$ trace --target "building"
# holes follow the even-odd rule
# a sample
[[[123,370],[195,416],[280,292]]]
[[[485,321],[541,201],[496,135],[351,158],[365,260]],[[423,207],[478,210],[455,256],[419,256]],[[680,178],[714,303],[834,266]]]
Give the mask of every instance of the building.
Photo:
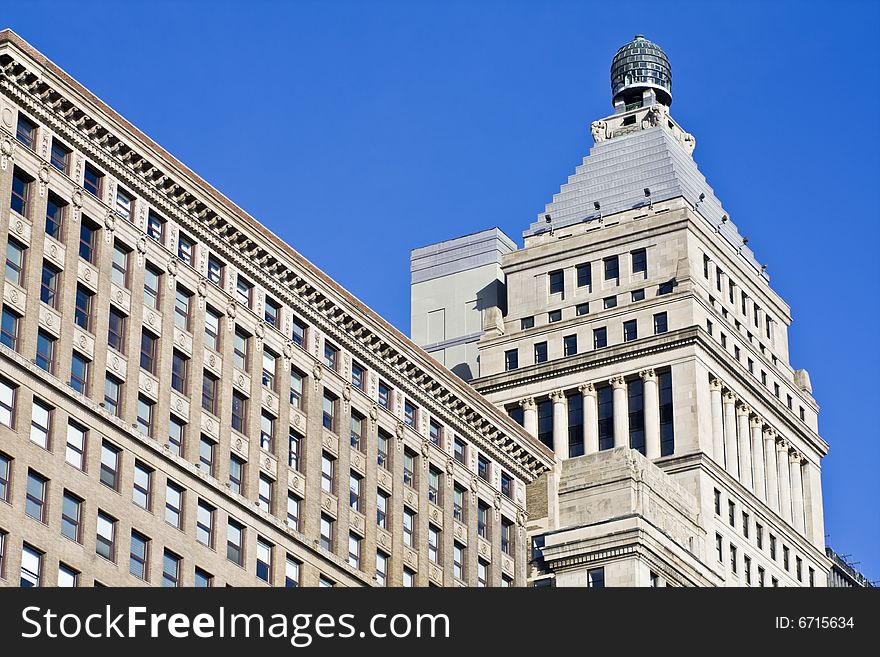
[[[828,578],[828,587],[835,587],[852,588],[873,587],[876,585],[871,581],[855,567],[857,564],[849,562],[846,557],[837,553],[830,547],[826,546],[826,554],[832,564]]]
[[[640,35],[617,52],[611,68],[613,114],[591,123],[594,147],[523,235],[524,247],[501,256],[506,297],[503,318],[489,326],[478,343],[480,372],[470,383],[556,453],[559,466],[528,487],[529,531],[534,543],[534,585],[586,586],[731,585],[770,586],[825,585],[830,562],[825,557],[820,463],[829,446],[818,434],[818,411],[807,372],[790,365],[787,335],[791,312],[692,158],[696,140],[671,117],[671,67],[663,50]]]
[[[0,341],[0,585],[332,586],[524,585],[526,581],[525,487],[555,462],[553,453],[301,256],[214,189],[8,29],[0,33],[0,246],[6,256]]]

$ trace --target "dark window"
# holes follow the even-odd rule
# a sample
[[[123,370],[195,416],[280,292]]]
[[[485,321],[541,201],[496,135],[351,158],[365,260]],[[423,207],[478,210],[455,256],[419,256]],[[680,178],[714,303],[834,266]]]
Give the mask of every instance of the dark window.
[[[47,479],[33,471],[29,470],[28,475],[26,491],[26,499],[25,510],[27,515],[41,522],[46,522],[46,507],[48,483]]]
[[[576,266],[576,271],[577,287],[584,287],[591,288],[591,263],[586,263]]]
[[[156,374],[156,369],[158,350],[158,342],[159,338],[152,335],[146,331],[142,332],[140,359],[140,367],[151,374]]]
[[[563,270],[556,270],[549,273],[550,287],[550,294],[560,293],[564,293],[564,274]]]
[[[635,340],[638,336],[637,331],[637,320],[630,320],[623,323],[623,332],[624,342]]]
[[[552,449],[553,445],[553,415],[552,402],[550,399],[537,402],[538,428],[538,439],[547,446]]]
[[[613,413],[614,409],[613,398],[613,389],[608,385],[596,387],[597,398],[599,450],[611,449],[614,445],[614,432]]]
[[[62,241],[62,231],[67,205],[54,194],[50,193],[48,199],[45,225],[46,235],[58,241]]]
[[[230,489],[237,494],[242,494],[244,477],[245,462],[237,456],[233,455],[230,458],[229,483]]]
[[[11,197],[10,205],[11,209],[23,216],[27,216],[29,211],[30,187],[32,179],[17,168],[14,169]]]
[[[74,319],[76,324],[83,329],[87,331],[91,331],[92,317],[92,302],[93,292],[79,284],[76,289],[75,304],[75,310]]]
[[[41,329],[38,333],[36,360],[37,366],[50,373],[54,373],[55,357],[55,349],[56,339],[43,331]]]
[[[535,363],[541,363],[547,361],[548,355],[547,342],[541,342],[534,345],[534,355]]]
[[[607,330],[604,326],[600,328],[594,329],[593,333],[594,341],[594,348],[602,348],[607,346]]]
[[[507,472],[501,471],[501,491],[503,495],[509,498],[513,499],[513,479]]]
[[[587,570],[587,586],[590,588],[605,588],[604,573],[604,568],[596,568]]]
[[[645,439],[643,381],[639,378],[627,381],[628,413],[629,443],[631,448],[636,450],[645,455],[646,451]]]
[[[658,373],[660,427],[661,449],[661,456],[666,456],[674,453],[674,432],[673,411],[672,378],[671,370],[665,370]]]
[[[67,173],[69,165],[71,150],[62,144],[56,139],[53,138],[51,150],[51,163],[55,168],[64,173]]]
[[[518,368],[518,350],[514,349],[505,352],[505,371],[513,370]]]
[[[644,300],[645,296],[645,292],[644,289],[641,289],[632,291],[631,296],[631,300],[634,302]]]
[[[632,273],[647,273],[647,258],[645,249],[639,249],[631,252],[632,262]]]
[[[521,319],[521,330],[526,330],[534,327],[534,316],[528,316],[530,317],[525,317]]]
[[[490,460],[481,454],[478,457],[478,476],[482,479],[486,481],[490,481]]]
[[[69,384],[73,389],[82,394],[87,394],[88,377],[89,365],[89,361],[74,351],[71,360],[71,371]]]
[[[281,318],[281,305],[266,296],[264,310],[264,320],[270,325],[276,328],[280,328]]]
[[[562,317],[561,310],[555,310],[548,313],[548,319],[549,323],[553,323],[561,321]]]
[[[305,324],[296,319],[293,320],[292,337],[293,343],[299,347],[304,349],[306,345],[306,336],[307,328]]]
[[[584,454],[583,411],[583,397],[579,394],[575,394],[567,397],[568,457],[573,458]]]
[[[322,419],[323,427],[334,433],[337,433],[338,398],[332,393],[325,389],[323,396]]]
[[[365,368],[356,362],[352,361],[352,386],[359,390],[365,390],[366,384],[366,372]]]
[[[41,301],[53,308],[57,308],[60,271],[44,261],[41,280]]]
[[[572,356],[578,354],[577,343],[577,335],[572,335],[564,337],[563,341],[564,345],[564,356]]]
[[[661,283],[658,287],[658,295],[664,295],[672,293],[675,285],[675,281],[666,281],[668,282]]]
[[[243,433],[247,433],[247,398],[240,392],[234,390],[232,397],[232,428],[237,431]]]
[[[583,316],[589,314],[589,303],[585,302],[576,306],[576,316]]]
[[[604,280],[617,280],[619,277],[619,260],[617,256],[612,256],[603,259],[604,271]]]
[[[667,314],[666,312],[662,312],[654,315],[653,317],[654,331],[655,334],[660,334],[664,333],[668,331]]]
[[[227,559],[238,565],[243,565],[243,556],[244,535],[245,529],[243,525],[229,518],[227,529]]]
[[[118,490],[119,483],[120,459],[121,449],[114,446],[103,441],[101,449],[100,482],[114,490]]]
[[[18,351],[20,317],[5,306],[2,309],[2,328],[0,328],[0,343],[15,351]]]
[[[112,307],[109,312],[108,346],[122,353],[125,353],[125,331],[126,317],[120,311]]]
[[[84,172],[83,188],[88,192],[96,196],[100,196],[103,178],[103,174],[91,165],[90,164],[86,164]]]
[[[32,121],[19,113],[16,132],[16,139],[30,150],[35,150],[37,130],[37,125]]]
[[[91,264],[95,264],[96,259],[97,239],[98,227],[86,218],[82,218],[80,231],[79,254],[81,258]]]
[[[617,306],[617,296],[610,296],[612,297],[607,297],[603,299],[603,309],[609,309],[613,308]]]
[[[145,536],[133,530],[132,529],[131,537],[130,564],[130,573],[134,576],[146,581],[148,577],[148,565],[149,539]]]
[[[218,378],[207,370],[203,370],[202,401],[202,408],[206,411],[214,415],[218,415]]]

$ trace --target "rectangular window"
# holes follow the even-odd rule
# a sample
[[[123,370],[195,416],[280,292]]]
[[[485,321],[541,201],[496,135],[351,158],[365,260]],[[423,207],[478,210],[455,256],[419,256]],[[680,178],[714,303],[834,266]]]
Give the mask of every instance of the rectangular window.
[[[227,559],[232,562],[240,566],[244,564],[244,554],[243,550],[245,529],[243,525],[230,518],[227,527]]]
[[[188,370],[189,358],[175,349],[172,356],[171,388],[181,393],[186,394],[188,378]]]
[[[163,556],[163,587],[170,588],[175,588],[180,586],[180,575],[182,558],[165,548]]]
[[[647,260],[646,249],[639,249],[631,252],[632,264],[632,273],[636,274],[640,273],[647,274]]]
[[[218,415],[219,387],[219,379],[213,374],[207,370],[203,370],[202,399],[202,408],[206,411],[214,415]]]
[[[240,275],[238,275],[236,283],[236,297],[239,303],[248,308],[251,308],[253,296],[253,285],[250,283]]]
[[[26,247],[20,244],[13,239],[9,239],[7,243],[6,257],[5,276],[7,280],[21,287],[25,287],[24,275],[25,269],[25,259]]]
[[[501,524],[501,552],[509,556],[514,556],[514,547],[515,527],[513,521],[509,520],[506,518],[502,517]]]
[[[576,316],[583,316],[589,314],[589,303],[585,302],[577,305],[576,308]]]
[[[140,461],[135,461],[132,497],[132,502],[136,505],[146,510],[151,510],[152,504],[152,482],[154,470]]]
[[[285,569],[285,587],[298,587],[300,584],[300,575],[301,563],[289,555],[287,555]]]
[[[613,412],[614,408],[613,399],[613,390],[611,386],[607,385],[596,386],[597,400],[598,427],[599,447],[600,450],[611,449],[614,445],[614,435]]]
[[[433,525],[429,524],[428,529],[428,555],[429,559],[432,563],[439,564],[441,555],[440,539],[441,531]]]
[[[403,480],[405,485],[412,487],[416,487],[416,463],[417,455],[412,451],[407,448],[404,448]]]
[[[83,189],[99,198],[101,194],[104,175],[92,165],[87,163],[84,169]]]
[[[381,551],[377,550],[376,557],[376,581],[378,586],[387,586],[388,564],[390,557]]]
[[[62,563],[59,563],[57,586],[60,588],[76,588],[79,584],[79,572]]]
[[[241,433],[247,433],[247,398],[241,393],[237,391],[233,391],[232,398],[232,417],[231,424],[233,429]]]
[[[786,571],[790,571],[790,551],[787,546],[783,546],[782,550],[783,556],[783,566]]]
[[[146,235],[161,244],[164,243],[165,224],[165,220],[151,210],[148,215]]]
[[[460,522],[465,522],[466,497],[467,493],[463,487],[456,483],[453,488],[453,515],[454,519]]]
[[[199,500],[199,504],[196,510],[196,541],[213,549],[214,545],[214,514],[215,508],[203,500]]]
[[[205,316],[205,329],[204,334],[205,346],[216,352],[221,351],[220,340],[220,326],[221,314],[207,306]]]
[[[194,267],[195,242],[188,237],[180,233],[178,239],[178,245],[177,254],[179,259],[186,264]]]
[[[10,489],[11,467],[11,458],[1,453],[0,454],[0,501],[8,503],[10,498]]]
[[[303,383],[305,375],[292,367],[291,372],[290,403],[293,407],[299,410],[304,410]]]
[[[231,490],[239,495],[243,494],[243,485],[244,479],[245,461],[234,455],[230,455],[229,484]]]
[[[45,449],[49,449],[49,439],[51,428],[51,420],[53,409],[39,401],[35,398],[32,405],[32,418],[30,434],[30,440]]]
[[[428,500],[437,505],[442,505],[441,494],[442,489],[441,480],[441,472],[432,466],[429,468],[428,491]]]
[[[224,283],[224,279],[225,265],[220,260],[213,256],[209,256],[208,260],[207,275],[209,282],[210,282],[222,288]]]
[[[216,443],[211,439],[203,435],[200,437],[198,468],[210,476],[215,476],[215,459]]]
[[[52,141],[50,161],[55,168],[64,173],[68,173],[68,169],[71,150],[58,141],[57,139],[53,138]]]
[[[86,445],[87,430],[72,421],[68,421],[65,458],[66,462],[81,470],[84,470],[84,460]]]
[[[175,483],[169,480],[166,485],[165,521],[174,527],[182,530],[183,514],[183,505],[184,489]]]
[[[184,456],[185,435],[186,423],[171,414],[169,421],[169,436],[168,445],[170,452],[178,456]]]
[[[738,566],[737,549],[734,545],[730,545],[730,567],[733,574],[737,573]]]
[[[534,316],[528,316],[530,317],[525,317],[521,319],[521,330],[525,330],[530,329],[534,327]]]
[[[465,554],[466,548],[456,541],[453,544],[453,574],[455,578],[462,580],[465,578],[465,565],[466,561]]]
[[[586,263],[576,266],[576,272],[577,288],[585,287],[589,290],[591,287],[591,263]]]
[[[100,482],[114,490],[118,490],[119,485],[120,459],[121,449],[105,441],[103,441],[101,450]]]
[[[603,259],[604,273],[604,279],[607,281],[612,280],[616,281],[619,277],[619,261],[618,256],[612,256]]]
[[[604,326],[593,330],[594,346],[595,349],[606,347],[607,345],[607,330]]]
[[[759,550],[763,550],[763,526],[759,523],[755,522],[756,545]]]
[[[728,522],[731,527],[735,527],[735,503],[732,501],[728,501]]]
[[[410,547],[415,547],[416,513],[405,507],[403,511],[403,533],[404,545]]]
[[[53,309],[57,309],[59,297],[58,294],[60,282],[60,271],[53,266],[44,261],[41,276],[41,286],[40,297],[41,301]]]
[[[715,540],[716,556],[719,563],[723,563],[723,540],[720,534],[716,533]]]
[[[365,417],[356,411],[352,410],[350,422],[350,441],[351,447],[359,451],[364,451],[364,429],[366,420]]]
[[[99,512],[97,518],[96,545],[96,553],[101,556],[111,561],[115,561],[115,546],[116,520],[103,512]]]
[[[323,395],[322,415],[323,427],[334,433],[337,433],[337,422],[338,398],[332,393],[325,389]]]
[[[556,270],[549,273],[549,278],[550,294],[564,293],[564,270]]]
[[[381,381],[380,380],[378,387],[378,404],[390,411],[392,410],[392,390],[388,385]]]
[[[300,525],[301,499],[292,492],[288,492],[287,503],[287,526],[296,531],[300,531]]]
[[[86,331],[91,331],[92,319],[92,300],[94,293],[81,285],[78,285],[76,291],[74,320],[76,324]]]
[[[41,582],[43,559],[44,553],[33,548],[27,544],[23,544],[20,572],[20,584],[21,588],[41,587]],[[3,534],[4,540],[7,535]]]
[[[333,551],[334,547],[335,520],[325,514],[321,514],[320,523],[320,546],[324,549],[331,552]]]
[[[410,588],[415,586],[416,573],[408,568],[404,567],[403,572],[403,587],[406,587]]]
[[[196,567],[194,573],[194,588],[212,588],[214,584],[213,585],[214,576],[200,568]]]
[[[410,400],[405,400],[404,407],[404,422],[409,426],[415,428],[417,423],[418,415],[418,409]]]
[[[62,232],[67,208],[67,204],[54,194],[50,192],[48,196],[45,226],[45,231],[47,236],[59,241],[63,240]]]
[[[617,296],[611,296],[603,299],[603,309],[609,309],[617,307]]]
[[[351,532],[349,533],[348,548],[348,562],[350,566],[357,569],[361,569],[361,547],[362,541],[361,537]]]
[[[479,453],[477,461],[477,468],[478,476],[485,481],[490,481],[490,463],[489,459]]]
[[[123,354],[126,352],[125,340],[126,326],[126,319],[125,315],[115,308],[111,307],[109,313],[108,340],[108,346]]]
[[[292,340],[295,345],[303,349],[306,349],[306,340],[307,326],[296,318],[294,318],[292,324],[293,324],[292,333]]]
[[[442,446],[442,428],[440,424],[433,420],[430,420],[429,425],[429,441],[433,444],[438,446]]]
[[[631,300],[634,302],[640,301],[645,299],[645,291],[646,290],[642,289],[632,291],[631,296]]]
[[[477,582],[477,587],[486,588],[489,584],[489,563],[482,559],[478,559]]]
[[[289,431],[288,464],[291,469],[300,471],[300,467],[301,451],[304,437],[291,428]]]
[[[721,512],[721,493],[718,489],[714,489],[714,510],[715,514],[720,516]]]
[[[25,217],[29,215],[32,178],[16,167],[14,170],[13,176],[10,206],[12,210]]]
[[[127,221],[131,222],[132,214],[132,197],[125,191],[121,188],[117,187],[115,207],[115,211],[116,215]]]
[[[236,326],[233,345],[233,362],[235,367],[246,372],[249,372],[249,346],[250,336],[241,329]]]
[[[501,471],[501,494],[510,499],[513,499],[513,478],[507,472]]]
[[[267,513],[271,513],[274,494],[274,481],[264,474],[260,474],[258,488],[258,507]]]
[[[0,377],[0,423],[10,427],[13,425],[17,387],[13,385]]]
[[[572,356],[578,354],[577,341],[577,335],[572,335],[563,337],[564,356]]]
[[[67,491],[64,491],[62,506],[61,529],[61,534],[67,538],[81,544],[82,505],[84,501],[77,496]]]
[[[390,497],[389,495],[381,490],[377,490],[377,526],[384,529],[388,529],[388,516]]]
[[[176,291],[175,306],[175,325],[179,328],[188,332],[191,330],[192,309],[192,294],[182,287],[178,286]]]
[[[353,387],[361,391],[365,390],[366,384],[366,371],[364,367],[353,361],[352,364],[352,373],[351,382]]]
[[[336,459],[324,451],[322,454],[322,466],[321,470],[322,482],[322,490],[331,494],[335,494]]]
[[[749,538],[750,517],[748,513],[742,511],[742,530],[744,538]]]
[[[562,320],[562,310],[553,310],[548,313],[548,323],[554,323],[558,322]]]
[[[386,469],[390,469],[391,465],[390,456],[390,452],[391,436],[382,429],[378,429],[377,448],[377,461],[379,466]]]
[[[16,132],[16,139],[26,147],[31,150],[35,150],[37,133],[37,125],[32,121],[24,116],[23,114],[19,113]]]
[[[667,369],[658,373],[659,402],[661,450],[661,456],[666,456],[674,453],[674,424],[673,401],[672,374],[671,370]]]
[[[478,514],[477,523],[478,535],[485,540],[490,540],[490,507],[481,500],[478,504]]]
[[[604,568],[595,568],[587,570],[587,586],[590,588],[605,588]]]
[[[154,420],[155,402],[139,394],[137,408],[137,425],[140,432],[147,436],[153,436],[154,430]]]
[[[160,310],[161,272],[147,262],[144,271],[144,304],[151,309]]]
[[[546,362],[548,359],[548,352],[547,341],[543,342],[535,343],[534,348],[534,360],[536,364]]]
[[[140,367],[151,374],[156,374],[158,350],[158,344],[159,338],[144,330],[142,333],[140,355]]]
[[[276,354],[269,350],[264,348],[263,352],[262,379],[262,385],[271,390],[276,390],[276,368],[278,358]]]
[[[662,312],[654,315],[653,318],[654,334],[660,334],[664,333],[668,331],[667,314],[666,312]]]
[[[623,330],[624,342],[632,341],[637,339],[638,335],[637,330],[637,320],[630,320],[623,323]]]
[[[271,583],[272,569],[272,555],[274,546],[261,537],[258,537],[256,544],[256,576],[267,583]]]
[[[658,295],[666,295],[672,293],[675,285],[675,280],[665,282],[661,283],[658,287]]]
[[[117,241],[114,244],[112,255],[111,281],[121,288],[128,289],[129,285],[128,274],[129,264],[128,266],[130,250],[124,247]]]
[[[275,328],[280,328],[281,324],[281,305],[268,297],[265,298],[264,311],[264,318],[267,324]]]

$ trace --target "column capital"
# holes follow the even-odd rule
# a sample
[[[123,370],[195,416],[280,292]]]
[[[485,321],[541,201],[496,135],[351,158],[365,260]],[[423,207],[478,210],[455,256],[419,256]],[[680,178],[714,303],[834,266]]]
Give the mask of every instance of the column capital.
[[[554,404],[561,403],[565,401],[565,394],[562,389],[558,389],[549,393],[550,398]]]
[[[750,422],[753,429],[754,428],[763,427],[764,423],[763,419],[757,415],[752,415]]]
[[[741,400],[737,400],[736,405],[736,410],[739,415],[746,415],[746,416],[750,415],[751,411],[750,407],[746,403]]]
[[[778,435],[776,431],[770,426],[765,424],[763,428],[763,435],[765,440],[773,440],[775,443],[775,440]]]
[[[656,381],[657,377],[655,372],[653,368],[649,368],[639,372],[639,376],[641,377],[643,381],[647,382],[648,381]]]
[[[519,404],[523,409],[528,410],[534,409],[536,406],[536,404],[533,397],[527,397],[520,399]]]
[[[716,378],[711,378],[709,382],[710,391],[716,391],[720,392],[722,388],[721,381]]]
[[[793,449],[789,454],[790,463],[800,465],[803,459],[801,454],[797,450]]]
[[[730,404],[734,404],[737,400],[737,398],[732,392],[728,391],[728,392],[723,393],[723,398],[724,402]]]
[[[596,392],[595,387],[593,383],[588,382],[580,385],[578,387],[579,392],[584,396],[595,396]]]
[[[777,437],[776,445],[777,451],[783,452],[787,453],[790,446],[789,441],[783,437]]]
[[[613,386],[613,388],[617,389],[621,389],[626,387],[626,382],[622,376],[616,376],[609,379],[609,384]]]

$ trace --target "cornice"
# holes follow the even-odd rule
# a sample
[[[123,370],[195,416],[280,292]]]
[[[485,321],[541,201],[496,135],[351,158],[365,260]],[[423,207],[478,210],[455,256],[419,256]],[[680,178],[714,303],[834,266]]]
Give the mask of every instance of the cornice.
[[[440,405],[443,412],[438,414],[444,422],[482,437],[489,453],[529,480],[553,465],[554,454],[524,431],[520,426],[444,368],[409,339],[181,163],[20,38],[9,30],[0,32],[0,90],[51,129],[162,214],[183,226],[187,231],[260,284],[322,332],[329,333],[359,359],[364,360],[390,379],[392,384],[423,405]]]

